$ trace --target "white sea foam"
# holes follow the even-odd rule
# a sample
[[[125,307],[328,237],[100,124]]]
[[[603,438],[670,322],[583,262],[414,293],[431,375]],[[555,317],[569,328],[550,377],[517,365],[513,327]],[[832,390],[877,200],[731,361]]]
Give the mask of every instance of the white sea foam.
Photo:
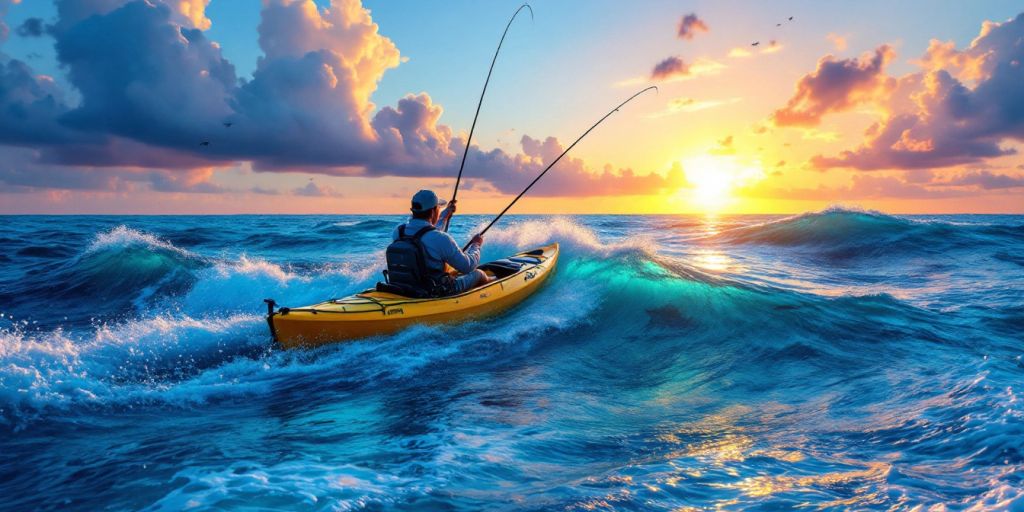
[[[179,248],[168,242],[162,240],[151,234],[136,230],[125,225],[121,225],[109,231],[97,234],[85,252],[96,252],[104,249],[126,247],[134,245],[142,245],[154,249],[170,251],[189,257],[194,256],[189,251]]]
[[[552,242],[557,242],[564,248],[605,257],[629,253],[654,254],[658,250],[655,242],[648,236],[631,236],[620,241],[611,242],[606,240],[601,240],[595,232],[566,217],[559,217],[549,220],[511,221],[508,225],[494,228],[486,234],[486,241],[516,250],[529,249]]]
[[[358,466],[318,464],[309,462],[286,462],[270,466],[248,461],[236,461],[226,468],[220,470],[205,468],[187,468],[177,473],[171,481],[183,483],[152,505],[153,510],[184,510],[198,508],[218,508],[244,500],[258,502],[271,501],[279,508],[291,509],[308,507],[330,510],[362,510],[403,502],[408,494],[424,496],[432,490],[421,481],[389,475]]]

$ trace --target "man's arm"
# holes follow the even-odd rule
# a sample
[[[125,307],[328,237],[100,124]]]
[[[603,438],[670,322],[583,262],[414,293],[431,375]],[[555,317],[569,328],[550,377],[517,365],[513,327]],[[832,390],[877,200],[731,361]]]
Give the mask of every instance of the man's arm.
[[[438,221],[435,225],[435,228],[440,231],[446,232],[446,227],[447,219],[453,215],[456,211],[455,200],[452,200],[449,204],[441,213]]]
[[[453,238],[449,235],[445,234],[446,238],[449,243],[445,250],[443,261],[462,274],[466,274],[476,269],[479,263],[480,257],[480,243],[472,243],[464,253],[459,247]]]

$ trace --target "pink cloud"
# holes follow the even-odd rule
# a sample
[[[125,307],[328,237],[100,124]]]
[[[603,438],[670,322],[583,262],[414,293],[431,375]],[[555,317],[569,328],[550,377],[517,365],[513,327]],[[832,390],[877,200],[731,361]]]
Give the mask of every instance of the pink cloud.
[[[0,145],[29,147],[34,151],[27,168],[54,177],[52,187],[61,188],[59,166],[86,168],[92,176],[113,176],[119,179],[94,182],[115,189],[144,175],[145,187],[201,191],[214,189],[198,182],[169,179],[163,172],[184,173],[247,161],[257,171],[303,171],[337,175],[449,177],[466,142],[441,120],[444,110],[425,93],[405,96],[393,106],[379,107],[369,100],[386,72],[400,64],[402,56],[393,42],[380,33],[369,12],[356,0],[335,0],[322,9],[310,0],[266,0],[257,32],[262,55],[250,80],[240,78],[217,44],[207,38],[206,0],[57,0],[58,18],[51,28],[60,62],[81,101],[69,105],[52,82],[35,77],[28,65],[14,59],[0,69]],[[469,171],[491,182],[497,190],[510,191],[540,169],[536,156],[471,148]],[[650,191],[672,184],[659,174],[637,175],[630,170],[593,172],[578,160],[566,159],[559,171],[573,178],[563,182],[565,195],[612,192],[593,183],[597,176],[605,176],[623,190]],[[25,175],[6,174],[4,183],[25,182]],[[160,169],[160,174],[145,175],[144,169]]]
[[[960,51],[948,44],[933,41],[925,55],[918,63],[924,67],[922,71],[905,75],[897,79],[885,78],[894,84],[885,94],[863,99],[873,101],[884,113],[884,117],[868,129],[860,146],[833,156],[815,156],[811,163],[820,168],[845,167],[863,170],[941,168],[979,162],[992,158],[1015,154],[1015,149],[1001,145],[1004,140],[1024,140],[1024,57],[1024,13],[1011,20],[1001,23],[986,22],[979,35],[967,49]]]
[[[678,25],[677,35],[678,39],[691,40],[699,33],[705,33],[709,31],[708,25],[702,20],[698,18],[696,14],[691,13],[682,17]]]
[[[655,80],[666,80],[676,77],[685,76],[690,74],[690,67],[679,57],[673,56],[665,59],[657,64],[653,69],[651,73],[651,78]]]
[[[797,84],[796,92],[783,108],[775,111],[771,117],[776,126],[817,126],[824,115],[847,110],[861,103],[872,100],[892,86],[891,81],[884,73],[884,67],[895,57],[895,52],[888,45],[883,45],[872,53],[864,55],[859,59],[838,59],[829,55],[820,60],[815,71],[803,77]]]

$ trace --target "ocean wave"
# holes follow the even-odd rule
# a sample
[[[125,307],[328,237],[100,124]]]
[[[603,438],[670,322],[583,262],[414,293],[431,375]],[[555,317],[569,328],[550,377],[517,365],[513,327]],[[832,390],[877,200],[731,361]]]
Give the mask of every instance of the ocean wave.
[[[77,335],[58,328],[52,331],[28,331],[16,328],[0,331],[0,422],[19,425],[50,409],[62,409],[77,405],[107,406],[146,400],[155,392],[165,391],[174,382],[188,378],[228,358],[256,353],[266,348],[266,338],[259,335],[263,327],[262,318],[254,315],[205,318],[163,315],[158,317],[135,320],[111,326],[100,325],[89,335]],[[208,392],[178,395],[189,400],[202,400]]]
[[[223,470],[185,468],[173,476],[174,487],[150,507],[154,510],[171,510],[231,508],[241,502],[274,503],[275,508],[286,509],[324,508],[341,511],[373,509],[407,503],[412,497],[427,498],[433,489],[411,478],[395,476],[348,464],[335,465],[289,462],[268,466],[252,461],[233,461]]]
[[[730,244],[753,244],[788,247],[803,247],[833,258],[849,258],[914,254],[937,254],[953,249],[974,248],[979,244],[1004,244],[1003,236],[1016,231],[1017,227],[994,224],[956,225],[943,220],[914,220],[873,211],[838,207],[833,207],[822,211],[802,214],[764,223],[725,230],[710,238]]]
[[[182,249],[151,234],[136,230],[125,225],[121,225],[109,231],[97,234],[85,252],[89,253],[104,250],[127,248],[134,246],[143,246],[153,250],[173,252],[186,257],[195,257],[189,251]]]
[[[652,238],[640,235],[628,237],[620,241],[612,242],[601,240],[595,232],[566,217],[558,217],[548,220],[520,220],[510,221],[508,225],[496,228],[486,234],[484,248],[488,256],[503,257],[514,251],[532,249],[553,242],[559,242],[562,254],[570,256],[605,258],[634,257],[646,257],[657,253],[657,245]],[[483,228],[486,224],[480,224],[476,231]]]

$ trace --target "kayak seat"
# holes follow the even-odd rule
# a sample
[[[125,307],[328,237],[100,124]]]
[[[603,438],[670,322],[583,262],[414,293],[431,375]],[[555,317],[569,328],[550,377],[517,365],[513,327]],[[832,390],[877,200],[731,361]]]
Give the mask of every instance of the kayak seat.
[[[522,262],[517,262],[512,259],[500,259],[480,265],[478,268],[482,270],[489,271],[498,278],[503,278],[516,273],[522,268],[523,264]]]
[[[398,295],[411,298],[426,298],[427,296],[420,290],[409,287],[383,282],[378,282],[376,285],[376,291]]]

